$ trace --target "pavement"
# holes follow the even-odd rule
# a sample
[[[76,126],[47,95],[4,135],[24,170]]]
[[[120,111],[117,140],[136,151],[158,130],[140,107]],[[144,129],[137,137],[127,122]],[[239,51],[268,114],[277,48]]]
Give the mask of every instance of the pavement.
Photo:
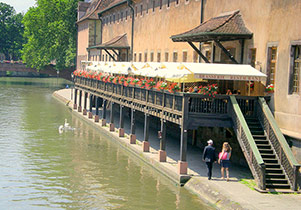
[[[214,205],[219,209],[265,209],[269,210],[296,209],[301,209],[301,194],[283,194],[261,193],[242,183],[241,180],[248,180],[248,182],[254,182],[249,170],[235,165],[231,166],[230,171],[230,181],[228,182],[220,179],[220,166],[214,163],[213,170],[213,177],[211,181],[207,179],[206,165],[202,160],[202,152],[200,148],[188,144],[187,152],[188,172],[192,177],[183,187],[196,194],[203,200]],[[143,123],[136,123],[136,129],[137,145],[129,144],[128,138],[119,138],[117,132],[109,132],[108,127],[101,127],[99,123],[95,123],[91,120],[76,111],[74,111],[98,128],[105,131],[124,147],[128,149],[149,164],[165,175],[175,177],[177,174],[177,162],[180,156],[180,138],[176,128],[167,134],[166,153],[167,151],[167,163],[162,163],[158,162],[159,141],[157,136],[157,132],[159,128],[157,120],[151,120],[149,141],[151,149],[149,153],[142,153]],[[70,107],[74,107],[71,98],[71,89],[65,89],[54,92],[53,96]],[[125,133],[129,135],[130,127],[130,120],[128,116],[125,119]],[[119,113],[116,113],[114,119],[115,128],[118,128],[119,120]],[[109,117],[108,112],[106,117]]]

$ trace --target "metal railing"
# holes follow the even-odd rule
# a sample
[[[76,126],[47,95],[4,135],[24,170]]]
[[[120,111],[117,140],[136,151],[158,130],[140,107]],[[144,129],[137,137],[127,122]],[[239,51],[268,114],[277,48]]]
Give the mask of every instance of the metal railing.
[[[258,101],[259,106],[257,110],[257,115],[266,133],[267,137],[271,144],[274,150],[279,161],[282,166],[291,186],[292,190],[296,191],[298,187],[298,177],[300,165],[296,160],[287,142],[279,128],[264,98],[260,97]]]
[[[260,154],[255,142],[247,124],[243,114],[237,101],[235,97],[234,96],[230,96],[231,105],[229,110],[233,123],[234,130],[235,132],[241,148],[250,168],[255,180],[257,184],[260,189],[264,190],[266,189],[265,170],[265,165],[263,160]]]

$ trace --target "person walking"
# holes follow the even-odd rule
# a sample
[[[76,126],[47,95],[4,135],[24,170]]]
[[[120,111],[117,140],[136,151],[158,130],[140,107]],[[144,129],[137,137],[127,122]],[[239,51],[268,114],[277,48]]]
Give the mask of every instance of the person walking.
[[[204,148],[203,157],[203,161],[205,161],[207,168],[208,181],[209,180],[211,180],[212,176],[212,167],[214,162],[216,162],[216,158],[215,149],[213,146],[213,139],[212,141],[211,139],[207,141],[208,144],[209,145]]]
[[[232,149],[229,143],[228,142],[224,142],[223,145],[222,150],[219,154],[219,157],[218,162],[221,166],[221,179],[225,180],[224,179],[224,170],[226,169],[227,182],[228,180],[229,182],[229,173],[230,161],[231,153]]]

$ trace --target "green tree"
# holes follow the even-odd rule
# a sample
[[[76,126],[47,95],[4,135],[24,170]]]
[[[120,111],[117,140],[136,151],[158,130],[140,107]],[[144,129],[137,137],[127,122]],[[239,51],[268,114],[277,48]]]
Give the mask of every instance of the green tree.
[[[11,59],[16,60],[20,59],[21,53],[20,55],[20,51],[24,42],[23,34],[24,32],[24,28],[22,22],[23,16],[24,15],[20,13],[16,14],[16,12],[13,7],[7,4],[3,3],[0,2],[0,53],[4,53],[6,59]]]
[[[55,62],[55,67],[59,70],[74,65],[76,53],[76,37],[77,33],[76,29],[77,5],[78,0],[37,0],[36,7],[31,7],[25,15],[23,21],[25,28],[24,36],[29,40],[24,46],[22,53],[23,60],[30,66],[39,70],[53,62]]]

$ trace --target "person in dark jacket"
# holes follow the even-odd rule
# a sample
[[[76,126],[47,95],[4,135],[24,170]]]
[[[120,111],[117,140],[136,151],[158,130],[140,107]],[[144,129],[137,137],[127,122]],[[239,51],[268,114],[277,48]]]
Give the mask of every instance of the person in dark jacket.
[[[212,145],[213,145],[213,139],[212,141],[211,139],[207,141],[208,144],[209,145],[204,148],[203,157],[203,161],[207,162],[206,163],[208,174],[207,172],[208,176],[208,180],[211,180],[212,174],[212,167],[214,162],[216,162],[216,158],[215,149]]]

